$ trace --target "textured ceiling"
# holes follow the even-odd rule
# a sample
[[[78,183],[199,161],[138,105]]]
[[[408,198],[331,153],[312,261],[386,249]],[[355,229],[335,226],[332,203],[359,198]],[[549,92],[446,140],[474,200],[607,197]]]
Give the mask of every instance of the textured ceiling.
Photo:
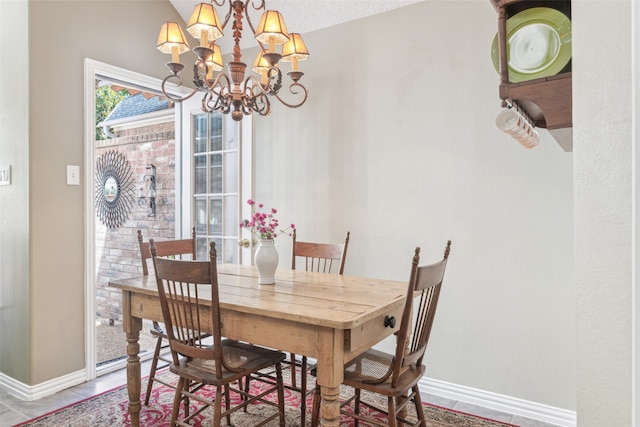
[[[419,2],[425,0],[265,0],[266,9],[272,9],[279,10],[284,16],[288,31],[301,33],[303,35],[311,31],[332,26]],[[187,23],[195,6],[199,3],[207,0],[170,0],[170,3]],[[223,41],[219,43],[224,53],[230,52],[232,46],[227,27]],[[255,46],[255,42],[249,37],[245,37],[241,45],[243,48]],[[250,12],[252,21],[256,26],[260,15]],[[217,8],[221,19],[225,18],[221,8]],[[254,0],[255,5],[260,0]]]

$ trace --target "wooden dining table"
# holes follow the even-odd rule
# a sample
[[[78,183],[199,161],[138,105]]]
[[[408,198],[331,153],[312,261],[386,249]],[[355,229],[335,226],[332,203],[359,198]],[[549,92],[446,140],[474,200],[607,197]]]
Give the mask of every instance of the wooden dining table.
[[[223,336],[310,357],[317,360],[317,384],[321,386],[321,426],[339,427],[339,387],[343,380],[343,367],[345,363],[395,332],[399,327],[407,286],[407,282],[285,269],[277,269],[275,285],[259,285],[256,267],[233,264],[218,264],[218,279]],[[108,285],[122,290],[123,328],[126,335],[128,404],[132,427],[139,427],[141,404],[141,372],[139,354],[139,338],[143,318],[163,322],[155,276],[151,275],[124,279],[112,279]]]

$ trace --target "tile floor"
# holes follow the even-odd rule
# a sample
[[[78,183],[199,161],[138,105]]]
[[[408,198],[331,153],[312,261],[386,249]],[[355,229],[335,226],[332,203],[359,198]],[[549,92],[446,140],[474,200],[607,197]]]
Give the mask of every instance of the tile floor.
[[[102,392],[110,390],[126,383],[126,370],[120,370],[101,376],[94,380],[79,385],[38,400],[29,402],[23,401],[9,394],[4,389],[0,389],[0,427],[10,427],[38,416],[82,400]],[[438,397],[431,395],[423,395],[423,399],[429,403],[440,406],[524,427],[555,427],[549,424],[494,410]],[[143,362],[142,367],[143,374],[148,372],[149,362]]]

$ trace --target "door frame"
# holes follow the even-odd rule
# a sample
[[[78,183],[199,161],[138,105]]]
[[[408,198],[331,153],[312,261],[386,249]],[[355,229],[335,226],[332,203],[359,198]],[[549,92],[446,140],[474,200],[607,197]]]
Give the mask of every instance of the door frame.
[[[631,63],[632,76],[631,80],[632,92],[631,118],[632,172],[632,281],[631,285],[632,301],[632,407],[632,426],[640,425],[640,258],[640,129],[640,120],[638,116],[640,112],[640,4],[636,1],[631,1],[631,50],[632,54]]]
[[[95,82],[96,78],[118,81],[144,88],[160,93],[162,80],[91,59],[85,57],[84,66],[84,205],[85,226],[84,230],[85,300],[85,362],[86,380],[95,379],[97,374],[96,361],[96,352],[95,315],[96,307],[95,298],[96,294],[94,285],[95,275],[95,215],[94,192],[95,158],[95,131],[96,127],[95,116]],[[176,157],[182,148],[181,134],[179,130],[181,109],[180,103],[176,103]],[[191,92],[187,89],[171,85],[166,88],[169,94],[181,97]],[[180,215],[179,207],[176,205],[176,232],[179,233]]]

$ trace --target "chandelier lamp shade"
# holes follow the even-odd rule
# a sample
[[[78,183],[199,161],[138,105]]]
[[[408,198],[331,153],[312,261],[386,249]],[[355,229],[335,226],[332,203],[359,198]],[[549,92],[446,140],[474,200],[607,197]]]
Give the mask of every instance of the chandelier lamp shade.
[[[269,115],[271,108],[270,100],[274,98],[289,108],[299,107],[307,101],[308,90],[299,82],[304,73],[299,70],[298,62],[306,59],[310,55],[299,33],[288,33],[282,14],[274,10],[266,10],[265,0],[212,0],[211,3],[201,3],[196,6],[186,26],[186,31],[199,41],[199,45],[191,49],[182,29],[177,22],[168,22],[162,25],[156,46],[162,53],[171,54],[171,61],[166,63],[171,73],[162,81],[162,91],[168,98],[179,102],[190,98],[198,93],[203,94],[202,111],[229,114],[238,122],[245,116],[255,112],[263,116]],[[183,98],[167,93],[166,86],[169,81],[182,87],[183,81],[179,74],[185,67],[178,56],[192,49],[196,56],[193,71],[194,90]],[[260,49],[251,69],[258,76],[245,74],[247,63],[243,62],[240,44],[245,27],[243,20],[247,23]],[[234,41],[232,59],[227,65],[228,72],[224,72],[224,65],[220,47],[215,41],[223,37],[226,28],[229,28]],[[282,98],[282,72],[279,66],[280,61],[291,63],[291,71],[286,72],[291,81],[288,88],[290,100]],[[254,10],[263,12],[258,24],[255,28],[248,13],[249,5]],[[227,9],[225,17],[222,22],[214,5]]]

